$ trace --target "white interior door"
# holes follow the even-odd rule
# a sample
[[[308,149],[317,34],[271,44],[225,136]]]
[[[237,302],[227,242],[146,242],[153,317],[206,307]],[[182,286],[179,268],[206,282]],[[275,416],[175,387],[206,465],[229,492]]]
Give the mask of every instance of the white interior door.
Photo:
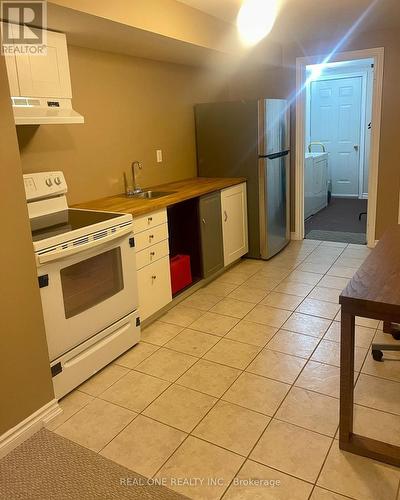
[[[311,100],[310,119],[310,138],[312,142],[320,142],[324,144],[329,155],[329,159],[332,185],[332,196],[358,197],[359,193],[361,122],[362,88],[362,77],[350,77],[311,82],[310,96]]]

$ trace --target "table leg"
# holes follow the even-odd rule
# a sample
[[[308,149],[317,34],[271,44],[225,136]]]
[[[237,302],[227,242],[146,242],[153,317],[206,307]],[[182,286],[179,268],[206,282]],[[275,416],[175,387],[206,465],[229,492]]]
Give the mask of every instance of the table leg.
[[[392,323],[388,321],[384,321],[383,324],[383,332],[386,333],[392,333]]]
[[[340,448],[345,449],[350,441],[353,431],[353,412],[354,390],[354,367],[355,345],[355,316],[342,310],[341,315],[341,334],[340,375],[340,418],[339,441]]]

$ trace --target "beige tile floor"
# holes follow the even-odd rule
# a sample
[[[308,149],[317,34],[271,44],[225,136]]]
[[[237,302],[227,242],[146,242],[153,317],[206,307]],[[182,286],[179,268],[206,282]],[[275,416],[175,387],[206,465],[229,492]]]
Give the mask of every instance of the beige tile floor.
[[[339,396],[339,363],[340,319],[338,299],[341,290],[369,252],[364,246],[306,240],[292,243],[270,262],[243,260],[207,286],[193,294],[143,331],[141,342],[61,401],[64,412],[48,425],[52,430],[121,464],[150,478],[161,478],[171,488],[192,498],[207,499],[345,499],[399,499],[400,470],[371,460],[340,451],[337,440]],[[376,321],[358,318],[356,335],[355,410],[357,432],[400,445],[400,354],[390,353],[381,365],[373,361],[368,350],[373,339],[385,336]]]

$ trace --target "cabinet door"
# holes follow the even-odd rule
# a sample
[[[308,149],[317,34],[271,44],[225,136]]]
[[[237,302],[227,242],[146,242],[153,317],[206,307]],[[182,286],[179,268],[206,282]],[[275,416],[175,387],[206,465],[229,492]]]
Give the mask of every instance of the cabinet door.
[[[137,271],[139,299],[139,310],[141,319],[144,320],[161,309],[172,300],[170,277],[169,257],[167,256]]]
[[[223,234],[224,260],[224,265],[226,266],[238,259],[248,252],[248,233],[247,210],[246,183],[226,189],[221,191],[222,224]]]
[[[15,58],[17,67],[20,95],[26,97],[43,97],[66,98],[72,98],[68,57],[66,39],[65,34],[58,33],[47,31],[47,55],[43,56],[19,56]]]
[[[219,191],[200,197],[199,202],[200,232],[201,238],[202,262],[203,278],[205,278],[213,274],[224,267],[223,243],[222,234],[221,211],[221,195]]]

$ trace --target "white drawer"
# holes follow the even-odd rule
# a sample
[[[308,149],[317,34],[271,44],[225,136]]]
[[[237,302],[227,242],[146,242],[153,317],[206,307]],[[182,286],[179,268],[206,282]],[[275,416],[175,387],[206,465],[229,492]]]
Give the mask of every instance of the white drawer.
[[[168,227],[166,223],[155,227],[135,235],[135,240],[136,252],[139,252],[144,249],[150,246],[158,243],[168,238]]]
[[[167,238],[166,240],[151,246],[147,248],[136,253],[136,267],[138,270],[160,259],[161,258],[169,255],[169,246]]]
[[[134,233],[139,233],[146,230],[165,223],[167,222],[167,213],[166,208],[158,211],[141,216],[133,218]]]
[[[172,300],[170,277],[170,272],[169,257],[167,256],[149,265],[144,267],[137,272],[138,284],[140,318],[144,320],[161,309]]]

